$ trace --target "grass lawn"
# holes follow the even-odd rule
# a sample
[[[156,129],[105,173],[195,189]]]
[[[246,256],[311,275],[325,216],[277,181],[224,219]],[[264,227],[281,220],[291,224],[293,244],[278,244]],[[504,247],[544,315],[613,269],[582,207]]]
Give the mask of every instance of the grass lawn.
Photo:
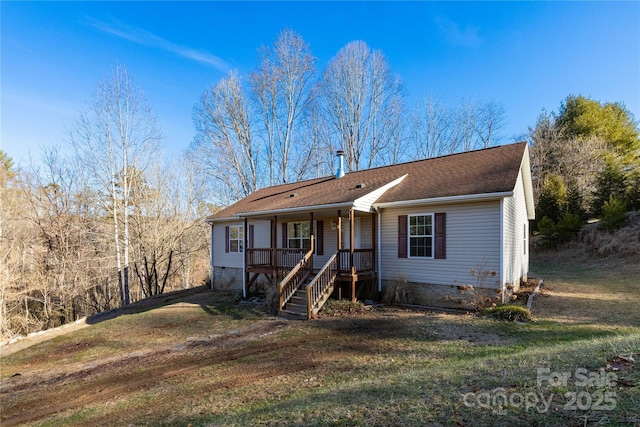
[[[2,357],[0,377],[0,425],[218,425],[390,425],[529,426],[640,425],[640,284],[638,267],[634,264],[588,265],[577,263],[554,264],[552,254],[533,259],[532,268],[546,285],[533,304],[534,323],[509,323],[468,315],[457,315],[384,308],[353,316],[325,317],[309,322],[288,321],[268,316],[250,306],[236,306],[230,294],[205,292],[150,310],[133,312],[51,339]]]

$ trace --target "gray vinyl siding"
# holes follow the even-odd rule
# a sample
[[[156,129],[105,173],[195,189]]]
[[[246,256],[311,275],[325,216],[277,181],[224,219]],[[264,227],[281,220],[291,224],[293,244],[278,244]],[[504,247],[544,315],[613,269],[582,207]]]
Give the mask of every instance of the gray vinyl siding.
[[[467,284],[489,288],[501,288],[500,271],[501,219],[500,201],[452,204],[436,206],[432,205],[423,207],[388,208],[382,211],[381,260],[382,280],[399,281],[444,285]],[[438,213],[446,212],[446,259],[398,258],[398,216],[402,215]],[[489,274],[478,280],[471,275],[472,270],[488,270]]]
[[[213,223],[213,240],[211,245],[213,253],[213,267],[243,268],[243,253],[225,253],[225,227],[232,225],[242,225],[243,221],[230,221]],[[324,218],[317,221],[324,221],[323,246],[323,255],[314,255],[314,266],[319,269],[337,249],[337,229],[332,229],[332,222],[337,225],[337,218]],[[271,244],[270,236],[271,232],[269,220],[249,220],[248,225],[254,225],[254,248],[269,248]],[[360,231],[360,248],[372,248],[373,239],[372,220],[372,214],[359,215]],[[282,248],[282,226],[285,222],[278,221],[277,227],[276,246]],[[343,226],[348,223],[348,218],[342,218]]]
[[[225,227],[232,225],[242,225],[244,221],[231,221],[227,222],[214,223],[213,238],[213,244],[212,242],[214,267],[218,267],[243,268],[243,259],[244,253],[233,252],[225,253]],[[259,248],[266,248],[270,247],[270,221],[259,221],[251,220],[247,223],[254,226],[254,247]]]
[[[323,230],[323,255],[314,255],[314,268],[320,268],[327,262],[331,255],[337,251],[337,217],[335,218],[324,218],[316,221],[324,221]],[[366,214],[359,217],[360,227],[360,248],[372,248],[372,243],[373,239],[372,232],[372,214]],[[278,221],[277,232],[277,246],[282,247],[282,223]],[[343,227],[349,222],[348,217],[342,217]],[[269,247],[269,242],[263,247]],[[332,222],[336,228],[332,229]]]
[[[528,222],[522,174],[519,174],[514,191],[513,196],[505,198],[503,206],[504,212],[503,230],[504,242],[504,282],[518,286],[520,279],[524,277],[528,274],[529,255],[529,248],[527,247],[525,252],[525,229],[528,243]]]
[[[368,214],[360,218],[360,249],[367,249],[372,248],[373,241],[372,226],[373,219],[372,215]]]
[[[271,232],[270,228],[271,226],[271,221],[267,220],[250,220],[247,222],[251,225],[254,225],[254,248],[269,248],[271,244],[270,238]]]

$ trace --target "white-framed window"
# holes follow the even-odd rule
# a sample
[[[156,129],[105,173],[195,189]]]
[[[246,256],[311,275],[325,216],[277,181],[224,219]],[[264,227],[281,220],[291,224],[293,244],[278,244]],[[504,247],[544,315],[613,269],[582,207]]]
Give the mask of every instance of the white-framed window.
[[[300,248],[309,250],[311,247],[311,229],[310,222],[288,222],[287,225],[287,242],[288,248],[293,248],[298,249]]]
[[[408,233],[409,257],[433,258],[434,218],[433,214],[420,214],[418,215],[409,215],[408,227],[409,227]]]
[[[237,253],[239,252],[243,252],[244,236],[244,229],[243,225],[230,225],[229,228],[229,243],[228,241],[229,252],[233,252]]]

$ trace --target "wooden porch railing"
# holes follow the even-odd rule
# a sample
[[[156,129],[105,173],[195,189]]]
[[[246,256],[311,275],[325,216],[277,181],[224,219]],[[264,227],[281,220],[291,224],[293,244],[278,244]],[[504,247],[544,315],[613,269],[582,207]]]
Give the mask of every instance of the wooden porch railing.
[[[374,260],[373,249],[354,249],[353,258],[353,265],[355,268],[356,272],[363,271],[369,271],[374,269]],[[349,249],[341,249],[339,252],[340,259],[339,266],[340,272],[351,272],[351,253]]]
[[[310,283],[306,285],[307,309],[307,319],[310,320],[313,314],[316,314],[323,304],[328,298],[332,292],[337,274],[337,257],[338,253],[334,253]]]
[[[278,311],[280,312],[295,293],[303,281],[313,270],[313,243],[310,249],[304,256],[282,280],[278,285],[279,304]]]
[[[303,259],[307,251],[303,249],[275,248],[247,248],[247,267],[264,272],[275,272],[276,276],[274,280],[278,283]]]
[[[254,267],[258,267],[271,268],[275,267],[274,258],[274,254],[277,261],[278,267],[286,267],[291,268],[295,267],[308,251],[304,249],[274,248],[247,248],[248,262],[247,266]]]
[[[269,248],[247,248],[248,262],[248,266],[257,267],[269,267],[273,265],[272,260],[272,254],[273,250]]]

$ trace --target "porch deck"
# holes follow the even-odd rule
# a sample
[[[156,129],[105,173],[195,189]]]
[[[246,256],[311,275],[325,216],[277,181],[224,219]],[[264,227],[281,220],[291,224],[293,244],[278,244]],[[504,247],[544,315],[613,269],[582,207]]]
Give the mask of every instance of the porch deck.
[[[275,275],[275,279],[270,276],[274,282],[278,282],[284,278],[302,259],[307,251],[307,249],[275,248],[247,248],[246,272],[269,275]],[[375,264],[374,249],[342,249],[337,252],[337,260],[338,280],[343,281],[349,281],[370,278],[375,274]]]

